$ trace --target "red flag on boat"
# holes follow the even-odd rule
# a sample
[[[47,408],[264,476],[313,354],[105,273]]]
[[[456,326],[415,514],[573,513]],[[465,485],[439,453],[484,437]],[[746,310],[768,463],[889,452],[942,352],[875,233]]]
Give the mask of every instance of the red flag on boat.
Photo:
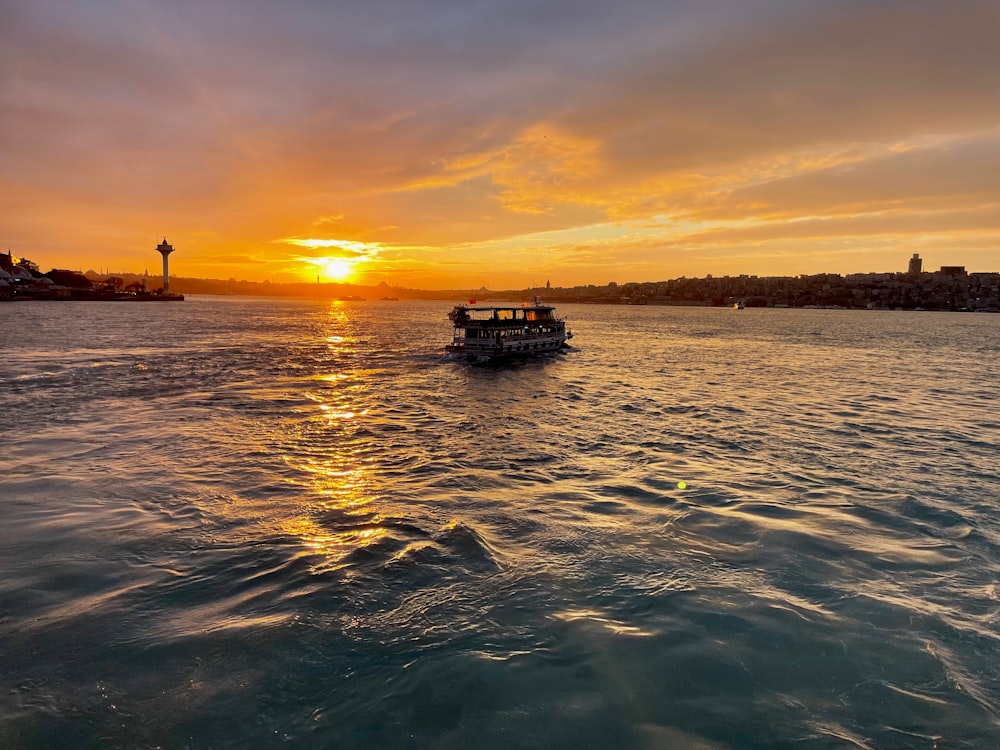
[[[476,299],[472,298],[474,299],[469,299],[469,304],[474,305],[476,304]]]

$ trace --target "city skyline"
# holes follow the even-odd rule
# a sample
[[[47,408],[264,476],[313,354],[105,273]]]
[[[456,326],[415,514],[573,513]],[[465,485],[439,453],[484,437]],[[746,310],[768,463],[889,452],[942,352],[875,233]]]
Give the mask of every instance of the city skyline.
[[[971,271],[995,271],[1000,265],[1000,62],[1000,15],[992,3],[973,1],[856,3],[718,0],[693,6],[629,0],[611,7],[601,3],[440,2],[427,9],[389,0],[360,7],[336,3],[157,3],[92,0],[71,4],[13,1],[0,12],[0,247],[48,266],[68,268],[145,268],[164,234],[179,251],[171,259],[172,276],[283,282],[325,280],[431,289],[563,286],[744,274],[766,276],[903,271],[911,254],[920,253],[927,269],[961,264]]]
[[[310,267],[314,275],[310,278],[289,278],[273,282],[291,284],[312,283],[327,284],[331,283],[373,287],[378,286],[392,286],[426,291],[471,290],[477,288],[494,291],[525,289],[536,289],[544,287],[567,288],[586,286],[603,286],[633,283],[645,284],[666,282],[686,278],[734,278],[757,277],[772,278],[838,275],[847,277],[863,275],[926,274],[945,273],[952,274],[957,270],[969,274],[999,274],[999,269],[970,268],[963,264],[936,265],[914,252],[893,268],[870,270],[819,271],[808,274],[760,274],[736,273],[689,275],[651,279],[610,279],[604,282],[591,282],[565,285],[552,283],[551,276],[541,280],[533,278],[530,284],[523,287],[492,287],[488,284],[447,287],[407,287],[403,284],[392,284],[385,279],[367,281],[357,278],[335,278],[327,275],[314,265]],[[12,257],[13,263],[27,260],[37,273],[44,273],[46,269],[53,271],[69,271],[97,278],[103,278],[122,275],[162,278],[165,274],[150,273],[148,263],[141,270],[101,266],[97,268],[80,265],[74,268],[51,266],[35,258],[15,255],[8,249],[4,256]],[[187,280],[271,283],[272,278],[250,279],[237,275],[226,278],[188,276]],[[161,248],[166,245],[171,253],[175,250],[164,235],[155,250],[163,252]]]

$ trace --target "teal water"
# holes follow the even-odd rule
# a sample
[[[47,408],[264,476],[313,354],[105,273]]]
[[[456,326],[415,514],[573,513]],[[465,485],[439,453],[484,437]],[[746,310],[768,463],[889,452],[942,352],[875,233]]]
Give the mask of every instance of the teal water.
[[[1000,355],[1000,315],[643,307],[559,306],[575,333],[572,352],[501,368],[467,366],[441,356],[450,333],[445,302],[352,303],[197,297],[180,304],[12,303],[0,306],[0,747],[7,748],[984,748],[1000,746],[1000,415],[995,363]]]

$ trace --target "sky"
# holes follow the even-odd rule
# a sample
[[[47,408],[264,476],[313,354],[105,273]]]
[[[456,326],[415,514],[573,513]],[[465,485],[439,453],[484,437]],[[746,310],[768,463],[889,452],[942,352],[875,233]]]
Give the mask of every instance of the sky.
[[[1000,4],[994,0],[615,0],[8,0],[0,0],[0,250],[58,269],[157,272],[161,262],[154,248],[165,235],[173,247],[171,275],[276,282],[327,280],[430,289],[597,285],[689,277],[904,271],[913,252],[922,255],[925,270],[961,264],[971,271],[1000,271]]]

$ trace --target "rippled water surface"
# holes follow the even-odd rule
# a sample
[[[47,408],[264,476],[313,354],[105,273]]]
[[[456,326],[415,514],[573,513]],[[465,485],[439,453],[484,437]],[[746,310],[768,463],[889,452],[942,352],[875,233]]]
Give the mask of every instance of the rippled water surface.
[[[467,366],[440,356],[450,333],[445,302],[352,303],[197,297],[178,304],[12,303],[0,306],[0,745],[5,748],[831,748],[1000,748],[1000,315],[561,305],[575,334],[575,349],[549,359],[496,368]]]

